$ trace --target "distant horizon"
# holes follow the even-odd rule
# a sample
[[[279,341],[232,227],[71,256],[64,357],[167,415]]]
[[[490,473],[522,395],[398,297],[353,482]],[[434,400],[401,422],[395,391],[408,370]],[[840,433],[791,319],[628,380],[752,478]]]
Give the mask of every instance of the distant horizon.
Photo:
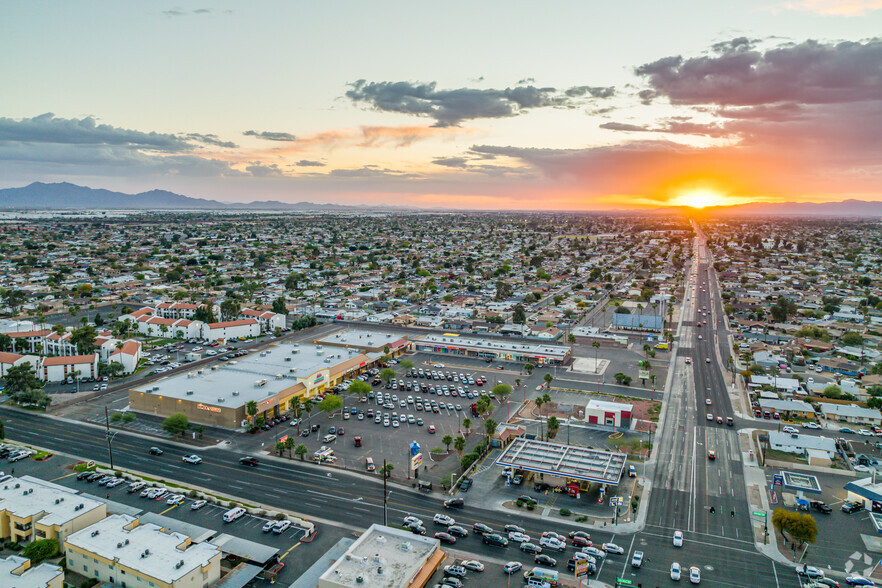
[[[3,187],[63,181],[129,193],[158,189],[226,202],[266,201],[469,210],[642,210],[685,205],[699,209],[748,203],[882,201],[882,3],[878,0],[747,0],[739,2],[688,0],[639,5],[638,16],[630,4],[525,1],[516,11],[499,0],[478,3],[450,0],[440,12],[431,4],[361,3],[218,2],[209,7],[185,0],[172,5],[109,2],[96,11],[78,3],[9,5],[2,10],[7,33],[0,38],[5,91],[0,96],[0,175]]]

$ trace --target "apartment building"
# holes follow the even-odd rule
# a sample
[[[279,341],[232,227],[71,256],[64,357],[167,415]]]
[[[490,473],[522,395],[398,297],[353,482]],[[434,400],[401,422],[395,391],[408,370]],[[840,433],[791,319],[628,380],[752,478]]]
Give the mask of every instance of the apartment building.
[[[99,358],[97,354],[53,357],[43,358],[38,371],[38,378],[43,381],[54,382],[60,382],[70,378],[82,379],[98,377],[98,364]]]
[[[59,566],[47,563],[42,563],[35,567],[31,567],[31,562],[28,558],[12,555],[5,558],[0,558],[0,586],[7,588],[64,588],[64,570]]]

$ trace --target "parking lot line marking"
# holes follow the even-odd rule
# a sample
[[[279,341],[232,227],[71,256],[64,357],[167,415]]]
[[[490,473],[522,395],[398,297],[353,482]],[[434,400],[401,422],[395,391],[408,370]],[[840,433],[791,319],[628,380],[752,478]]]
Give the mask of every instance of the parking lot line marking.
[[[170,507],[159,513],[161,515],[174,509],[177,508],[178,505],[177,504]]]
[[[301,545],[301,542],[298,542],[295,544],[284,553],[279,559],[279,561],[281,561],[294,549],[300,545]]]
[[[74,473],[67,474],[50,480],[50,482],[52,482],[63,479],[68,477],[77,475],[80,472],[72,472]]]

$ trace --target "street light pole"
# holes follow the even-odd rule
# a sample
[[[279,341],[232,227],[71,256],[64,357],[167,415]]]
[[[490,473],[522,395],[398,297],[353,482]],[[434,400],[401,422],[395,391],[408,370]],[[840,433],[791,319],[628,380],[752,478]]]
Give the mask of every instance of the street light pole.
[[[112,471],[114,469],[113,462],[112,450],[111,439],[111,435],[109,427],[109,413],[108,408],[109,407],[105,406],[106,428],[106,436],[108,447],[110,467]]]
[[[386,461],[384,458],[383,469],[383,508],[384,526],[388,526],[387,513],[387,477],[388,473],[386,467]]]

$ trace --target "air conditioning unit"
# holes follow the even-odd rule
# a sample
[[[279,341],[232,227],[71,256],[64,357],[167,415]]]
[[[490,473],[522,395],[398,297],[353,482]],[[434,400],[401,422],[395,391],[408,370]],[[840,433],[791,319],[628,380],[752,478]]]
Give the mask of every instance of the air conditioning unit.
[[[289,362],[291,361],[291,358],[290,357],[286,357],[285,356],[284,361]]]
[[[223,403],[225,400],[226,399],[222,397],[218,397],[217,400],[218,403]]]
[[[232,396],[239,396],[239,391],[233,391],[232,394]]]
[[[192,390],[187,390],[186,393],[186,395],[193,395],[194,393],[194,391]]]

